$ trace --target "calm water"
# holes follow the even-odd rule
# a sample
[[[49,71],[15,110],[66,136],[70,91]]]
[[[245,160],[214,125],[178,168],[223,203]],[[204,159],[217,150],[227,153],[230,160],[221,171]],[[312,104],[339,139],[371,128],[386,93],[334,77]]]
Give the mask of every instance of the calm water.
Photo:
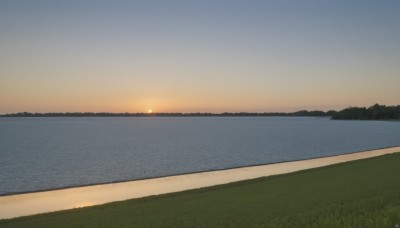
[[[400,145],[400,122],[366,121],[336,121],[325,118],[257,117],[224,117],[134,118],[0,118],[0,194],[5,194],[98,183],[137,179],[193,172],[303,159]]]

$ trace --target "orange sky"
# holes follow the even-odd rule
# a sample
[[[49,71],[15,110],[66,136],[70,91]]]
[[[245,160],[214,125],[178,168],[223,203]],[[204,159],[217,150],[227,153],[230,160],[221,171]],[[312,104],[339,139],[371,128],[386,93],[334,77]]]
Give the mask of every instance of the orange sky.
[[[339,109],[351,106],[368,106],[378,103],[389,105],[399,104],[400,66],[400,31],[397,26],[400,19],[400,3],[394,2],[354,4],[346,1],[324,2],[307,1],[300,3],[294,1],[289,4],[254,1],[250,4],[227,2],[216,4],[211,1],[156,3],[139,3],[116,1],[92,5],[86,2],[70,1],[56,3],[34,2],[0,2],[0,113],[27,112],[146,112],[149,108],[156,112],[249,112],[292,111],[303,109]]]

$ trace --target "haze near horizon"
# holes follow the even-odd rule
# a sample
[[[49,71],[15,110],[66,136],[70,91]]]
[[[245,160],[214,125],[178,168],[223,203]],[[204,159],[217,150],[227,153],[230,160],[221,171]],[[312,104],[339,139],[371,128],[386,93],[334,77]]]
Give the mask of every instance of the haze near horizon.
[[[241,112],[296,111],[302,109],[339,109],[349,106],[369,106],[376,103],[391,105],[398,105],[400,98],[398,90],[400,83],[400,1],[238,1],[111,1],[16,1],[6,0],[0,2],[0,114],[25,111],[34,112],[148,112]]]

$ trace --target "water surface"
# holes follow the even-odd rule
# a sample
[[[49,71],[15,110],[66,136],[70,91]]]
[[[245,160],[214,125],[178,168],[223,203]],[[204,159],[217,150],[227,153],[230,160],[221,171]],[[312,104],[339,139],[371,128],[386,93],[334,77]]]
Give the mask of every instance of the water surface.
[[[6,194],[83,185],[154,177],[202,171],[311,158],[400,145],[400,123],[379,121],[338,121],[324,118],[283,117],[138,117],[110,118],[94,117],[90,118],[0,118],[0,194]]]

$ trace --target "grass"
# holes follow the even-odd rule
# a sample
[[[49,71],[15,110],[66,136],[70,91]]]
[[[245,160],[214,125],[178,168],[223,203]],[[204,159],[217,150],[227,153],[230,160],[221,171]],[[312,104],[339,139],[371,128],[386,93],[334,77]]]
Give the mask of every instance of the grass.
[[[0,221],[0,227],[393,227],[400,222],[400,153],[383,156],[287,174],[245,181],[212,187],[113,203],[97,206]]]

